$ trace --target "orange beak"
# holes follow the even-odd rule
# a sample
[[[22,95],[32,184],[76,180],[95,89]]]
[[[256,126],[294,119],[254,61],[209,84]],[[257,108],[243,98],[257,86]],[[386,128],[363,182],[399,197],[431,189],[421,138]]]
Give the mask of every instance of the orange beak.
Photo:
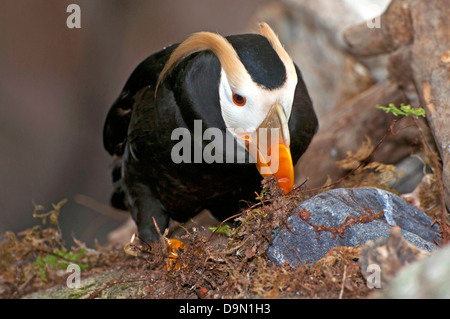
[[[291,153],[289,148],[290,142],[289,131],[286,116],[280,103],[275,103],[262,123],[254,133],[240,135],[245,140],[247,149],[256,161],[256,165],[260,173],[263,177],[267,177],[271,175],[275,176],[278,184],[285,194],[289,193],[293,189],[294,181],[294,170]]]

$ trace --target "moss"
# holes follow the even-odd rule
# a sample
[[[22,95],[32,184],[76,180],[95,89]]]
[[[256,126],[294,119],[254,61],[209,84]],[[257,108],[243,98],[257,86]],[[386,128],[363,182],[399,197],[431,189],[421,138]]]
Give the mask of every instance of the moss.
[[[42,225],[36,226],[17,234],[6,232],[0,245],[0,296],[4,298],[18,297],[37,298],[273,298],[365,298],[369,292],[358,266],[360,247],[339,247],[332,250],[322,259],[313,264],[302,264],[294,268],[287,264],[278,266],[267,259],[266,251],[275,230],[284,228],[290,230],[285,220],[305,200],[321,191],[336,187],[338,183],[327,182],[327,186],[309,191],[300,186],[285,197],[273,177],[265,178],[262,184],[263,191],[237,217],[235,223],[220,225],[207,234],[198,227],[188,230],[180,237],[186,245],[178,251],[177,264],[182,267],[167,267],[168,255],[163,241],[152,243],[151,248],[145,243],[129,243],[126,250],[134,255],[128,255],[122,250],[101,247],[89,248],[75,239],[76,246],[69,249],[65,247],[58,224],[58,217],[63,209],[64,201],[54,205],[50,211],[45,213],[42,206],[36,205],[34,216],[42,220]],[[376,148],[368,137],[356,153],[349,152],[344,160],[336,164],[352,173],[345,178],[345,186],[373,186],[392,191],[391,186],[399,176],[394,166],[370,161],[370,156]],[[434,175],[430,175],[429,186],[425,185],[419,190],[420,201],[426,211],[433,213],[439,205],[440,195]],[[67,288],[66,283],[67,274],[63,272],[69,261],[76,263],[82,268],[80,288]]]

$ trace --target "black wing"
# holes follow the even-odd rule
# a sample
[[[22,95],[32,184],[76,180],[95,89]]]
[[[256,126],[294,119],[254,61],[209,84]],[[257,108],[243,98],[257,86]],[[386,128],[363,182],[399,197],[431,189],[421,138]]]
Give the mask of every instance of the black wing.
[[[132,73],[126,83],[121,93],[111,107],[107,115],[103,131],[103,141],[104,147],[110,155],[115,155],[119,156],[123,155],[125,143],[127,138],[128,127],[130,122],[133,104],[136,93],[141,89],[147,86],[155,86],[159,75],[174,49],[178,46],[173,45],[150,56],[140,63]]]
[[[126,83],[121,93],[111,107],[107,115],[103,131],[103,141],[104,147],[110,155],[119,157],[113,164],[112,173],[112,177],[114,188],[110,201],[113,207],[124,210],[128,209],[125,199],[124,187],[122,177],[122,160],[128,135],[128,129],[130,122],[136,95],[142,88],[155,85],[159,75],[173,50],[178,45],[174,45],[150,56],[140,63],[132,73]]]
[[[318,120],[314,110],[312,102],[307,90],[305,83],[304,83],[300,69],[295,65],[296,69],[298,80],[294,95],[294,100],[290,118],[288,123],[291,136],[290,135],[291,143],[291,152],[294,166],[304,152],[305,152],[318,128]]]

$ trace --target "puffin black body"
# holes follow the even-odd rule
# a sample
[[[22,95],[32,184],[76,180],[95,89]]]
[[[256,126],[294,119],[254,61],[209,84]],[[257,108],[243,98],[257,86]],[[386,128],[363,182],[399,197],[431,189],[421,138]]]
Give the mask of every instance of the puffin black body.
[[[192,50],[182,48],[183,43],[173,45],[148,57],[132,73],[119,97],[112,106],[107,116],[104,128],[103,139],[105,148],[115,159],[112,175],[115,189],[111,199],[112,205],[121,209],[129,210],[138,226],[139,234],[143,239],[150,241],[158,239],[152,216],[162,230],[167,227],[170,218],[184,222],[206,208],[217,218],[222,219],[237,213],[243,201],[255,200],[255,191],[259,191],[262,176],[248,155],[244,163],[237,161],[239,145],[238,138],[226,131],[230,128],[224,114],[224,98],[220,92],[224,82],[223,73],[227,71],[225,58],[215,49],[206,49],[202,46],[191,45]],[[285,84],[288,76],[286,64],[267,37],[259,34],[231,35],[224,38],[231,45],[245,69],[256,87],[270,94]],[[317,119],[299,69],[294,64],[297,82],[293,91],[293,100],[287,124],[289,129],[292,162],[296,163],[308,146],[317,128]],[[231,139],[234,143],[232,149],[224,149],[220,154],[221,160],[208,163],[201,158],[202,152],[211,141],[202,135],[209,128],[220,129],[224,145]],[[180,142],[182,137],[189,138],[189,154],[180,154],[186,161],[174,161],[174,147]],[[180,129],[190,133],[187,137],[175,134]],[[182,53],[175,62],[171,61],[177,53],[177,47]],[[201,136],[197,135],[200,125]],[[238,93],[245,96],[245,90]],[[231,85],[234,93],[235,85]]]

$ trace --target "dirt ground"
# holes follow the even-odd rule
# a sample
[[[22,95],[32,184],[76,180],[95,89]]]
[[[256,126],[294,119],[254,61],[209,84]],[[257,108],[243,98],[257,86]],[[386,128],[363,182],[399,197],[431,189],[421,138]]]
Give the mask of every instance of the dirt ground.
[[[248,208],[235,215],[233,221],[227,221],[212,229],[195,223],[178,225],[175,232],[161,234],[161,241],[153,243],[145,243],[136,237],[127,244],[116,248],[97,246],[92,249],[73,237],[74,247],[66,247],[58,222],[59,215],[64,213],[65,200],[53,205],[53,209],[46,211],[42,206],[36,205],[33,216],[38,219],[38,225],[18,233],[6,232],[0,242],[0,298],[138,298],[165,299],[282,298],[370,298],[377,289],[369,289],[360,269],[359,262],[362,247],[337,247],[329,251],[326,256],[316,262],[297,265],[276,265],[267,258],[266,251],[276,229],[290,229],[285,219],[296,210],[301,202],[327,189],[340,186],[339,181],[327,181],[326,186],[312,189],[300,184],[289,195],[284,195],[272,176],[263,180],[261,193],[255,193],[255,201],[248,204]],[[367,161],[376,148],[364,143],[356,154],[349,153],[347,159],[337,164],[346,165],[352,160],[353,170],[343,180],[346,187],[369,186],[387,188],[390,181],[398,175],[393,166]],[[439,206],[441,193],[435,182],[431,186],[419,187],[417,199],[435,221],[441,216]],[[325,229],[338,235],[344,230],[344,225],[335,229]],[[67,268],[75,264],[80,271]],[[319,224],[315,231],[323,231]],[[77,277],[81,286],[76,287]]]
[[[55,205],[55,209],[45,214],[37,215],[51,225],[37,226],[18,234],[6,233],[0,247],[2,266],[0,296],[4,298],[38,297],[43,298],[181,298],[185,299],[200,298],[365,298],[371,293],[359,269],[358,261],[360,247],[339,247],[332,250],[323,258],[314,264],[290,265],[276,265],[267,258],[266,249],[276,228],[287,227],[285,220],[294,207],[313,194],[307,194],[298,189],[289,196],[282,196],[269,178],[266,190],[257,203],[240,213],[233,224],[219,227],[215,233],[200,226],[185,230],[181,238],[185,246],[174,252],[169,252],[164,235],[161,241],[149,245],[136,238],[123,249],[98,247],[91,249],[75,240],[78,247],[65,248],[57,224],[57,216],[63,205]],[[66,283],[72,272],[65,272],[69,263],[77,263],[81,269],[81,288],[66,288]]]

